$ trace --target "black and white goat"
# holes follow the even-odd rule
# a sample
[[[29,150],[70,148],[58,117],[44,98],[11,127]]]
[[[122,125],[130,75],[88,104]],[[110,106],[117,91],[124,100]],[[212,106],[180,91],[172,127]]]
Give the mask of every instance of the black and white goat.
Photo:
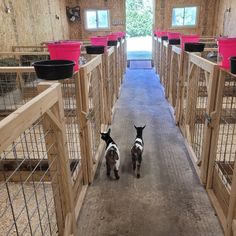
[[[111,170],[114,170],[115,178],[118,179],[120,178],[118,173],[119,169],[120,161],[120,155],[118,147],[111,137],[110,136],[111,129],[109,129],[107,133],[101,133],[101,139],[103,139],[106,143],[106,149],[105,153],[107,172],[107,176],[111,176],[110,175]]]
[[[144,148],[144,144],[142,134],[143,134],[143,130],[146,126],[146,125],[142,127],[137,127],[134,125],[135,128],[137,132],[136,138],[133,147],[131,149],[132,162],[133,166],[133,171],[135,171],[136,169],[136,162],[138,162],[137,164],[137,178],[140,178],[140,168],[142,160],[142,155]]]

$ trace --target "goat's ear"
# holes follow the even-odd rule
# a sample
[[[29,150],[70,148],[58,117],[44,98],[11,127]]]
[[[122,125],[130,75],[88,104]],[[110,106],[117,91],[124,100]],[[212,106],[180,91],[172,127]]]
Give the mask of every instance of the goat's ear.
[[[142,128],[143,129],[146,127],[146,123]]]
[[[135,129],[137,129],[137,128],[134,124]]]
[[[109,128],[107,133],[108,133],[109,136],[111,132],[111,129]]]

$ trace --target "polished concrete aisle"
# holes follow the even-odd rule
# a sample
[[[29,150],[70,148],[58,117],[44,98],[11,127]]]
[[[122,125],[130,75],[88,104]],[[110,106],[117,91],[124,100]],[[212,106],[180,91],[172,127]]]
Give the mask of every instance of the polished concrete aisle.
[[[78,236],[121,236],[125,235],[132,236],[205,236],[210,235],[214,236],[223,235],[219,222],[204,189],[200,184],[187,153],[182,136],[172,119],[168,103],[165,99],[160,83],[153,70],[128,70],[122,88],[120,97],[117,103],[113,123],[111,127],[111,136],[119,146],[121,155],[120,180],[112,180],[107,178],[104,158],[98,168],[94,182],[88,189],[78,222]],[[130,150],[135,138],[134,124],[138,126],[146,124],[144,135],[145,146],[141,171],[141,178],[137,179],[132,172]]]

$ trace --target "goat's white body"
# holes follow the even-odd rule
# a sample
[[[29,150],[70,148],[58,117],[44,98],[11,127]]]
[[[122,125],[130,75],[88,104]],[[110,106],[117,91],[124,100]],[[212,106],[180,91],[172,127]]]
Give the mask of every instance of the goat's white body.
[[[115,166],[117,171],[118,169],[119,171],[120,159],[120,155],[119,150],[116,144],[112,143],[110,143],[107,148],[105,152],[105,157],[107,154],[107,153],[112,147],[115,148],[116,152],[118,156],[118,160],[116,160]]]

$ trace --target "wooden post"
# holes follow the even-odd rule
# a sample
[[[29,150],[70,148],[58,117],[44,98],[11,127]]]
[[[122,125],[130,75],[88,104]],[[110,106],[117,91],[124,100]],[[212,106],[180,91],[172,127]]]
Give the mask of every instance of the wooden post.
[[[79,76],[79,85],[81,93],[81,98],[80,96],[81,102],[81,110],[80,112],[82,113],[81,118],[81,125],[84,138],[84,142],[83,144],[86,151],[86,163],[87,169],[86,171],[89,184],[92,180],[92,169],[93,164],[92,159],[92,152],[91,137],[92,137],[91,133],[91,129],[88,122],[88,118],[87,116],[89,113],[89,103],[88,99],[89,89],[89,81],[88,74],[86,74],[85,70],[82,66],[80,69]]]
[[[217,89],[219,78],[219,70],[217,65],[216,64],[213,68],[212,72],[210,74],[208,89],[208,97],[206,113],[211,116],[212,116],[212,122],[209,126],[206,119],[204,129],[204,136],[203,140],[204,140],[202,153],[201,158],[202,163],[201,166],[201,180],[204,185],[206,185],[209,166],[209,160],[210,152],[212,144],[212,129],[215,129],[217,124],[218,123],[220,118],[219,115],[219,111],[217,114],[212,112],[218,111],[219,110],[219,106],[216,107],[216,101]],[[216,149],[217,145],[215,145]],[[214,116],[217,115],[218,117]]]
[[[55,153],[58,157],[57,159],[58,163],[55,167],[55,164],[50,171],[55,171],[55,168],[60,168],[56,171],[61,174],[58,177],[57,183],[52,183],[55,188],[55,184],[56,184],[60,194],[54,193],[56,210],[57,220],[59,235],[63,235],[63,228],[65,223],[66,215],[71,212],[72,218],[72,223],[71,232],[76,234],[76,224],[74,206],[74,199],[73,195],[72,186],[71,176],[69,162],[69,155],[67,147],[66,133],[64,112],[61,87],[58,87],[57,93],[58,101],[53,107],[50,114],[46,115],[43,123],[43,127],[45,131],[49,130],[51,126],[54,133],[50,133],[46,139],[46,143],[47,149],[51,150],[50,149],[54,142],[57,144],[55,146],[56,150],[51,151],[48,156],[49,162],[54,159]],[[46,84],[38,84],[38,91],[41,92],[48,88],[49,84],[45,83]],[[58,203],[61,202],[61,204]]]

